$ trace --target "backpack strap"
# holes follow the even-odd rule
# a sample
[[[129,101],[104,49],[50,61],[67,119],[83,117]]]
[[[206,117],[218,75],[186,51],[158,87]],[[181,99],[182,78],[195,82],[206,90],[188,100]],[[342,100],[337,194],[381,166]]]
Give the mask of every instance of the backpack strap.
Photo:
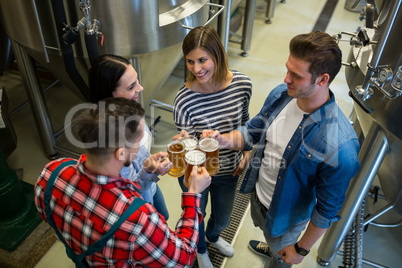
[[[135,198],[134,200],[126,210],[120,217],[104,235],[99,240],[95,242],[86,249],[82,254],[78,255],[73,251],[64,239],[57,227],[55,226],[54,222],[50,216],[51,214],[49,203],[51,196],[51,192],[56,178],[61,170],[66,166],[75,164],[78,162],[75,160],[71,160],[62,163],[53,171],[48,181],[44,196],[44,203],[45,207],[46,219],[51,227],[54,229],[60,241],[62,241],[65,246],[68,257],[73,260],[77,267],[86,267],[87,265],[84,259],[86,256],[91,255],[99,251],[105,246],[107,242],[115,233],[123,222],[127,220],[139,207],[146,203],[143,199],[139,198]]]

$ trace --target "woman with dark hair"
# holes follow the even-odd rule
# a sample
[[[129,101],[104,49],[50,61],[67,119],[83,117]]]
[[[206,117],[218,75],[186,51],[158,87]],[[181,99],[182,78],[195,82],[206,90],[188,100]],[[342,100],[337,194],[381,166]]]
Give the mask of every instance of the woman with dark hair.
[[[211,26],[203,26],[192,29],[183,41],[182,49],[189,72],[186,83],[180,89],[176,96],[174,103],[174,120],[179,133],[174,139],[189,135],[201,136],[203,129],[218,129],[224,133],[227,133],[246,123],[249,119],[248,109],[252,91],[252,84],[249,78],[240,72],[229,69],[227,56],[217,33]],[[241,151],[227,150],[219,150],[219,172],[213,176],[211,185],[202,194],[201,209],[205,217],[209,192],[211,196],[211,214],[205,231],[204,220],[200,224],[200,234],[197,257],[199,267],[212,267],[206,248],[206,241],[214,245],[224,256],[233,256],[234,250],[232,246],[220,237],[220,233],[230,224],[230,216],[232,211],[238,178],[247,165],[251,152],[243,152],[243,160]],[[187,189],[183,183],[182,176],[179,180],[182,189],[185,193]]]
[[[92,102],[96,103],[100,100],[110,97],[130,99],[137,101],[140,93],[143,89],[138,80],[137,73],[128,60],[120,56],[107,54],[98,57],[91,68],[89,74],[89,82],[90,98]],[[158,175],[146,173],[143,166],[147,164],[146,160],[150,157],[150,152],[152,140],[151,132],[145,124],[144,131],[144,135],[141,141],[141,147],[139,152],[131,165],[122,169],[121,174],[124,177],[133,181],[138,181],[143,189],[138,191],[147,202],[151,202],[160,214],[164,216],[167,221],[169,215],[163,195],[159,187],[156,182],[159,181]]]

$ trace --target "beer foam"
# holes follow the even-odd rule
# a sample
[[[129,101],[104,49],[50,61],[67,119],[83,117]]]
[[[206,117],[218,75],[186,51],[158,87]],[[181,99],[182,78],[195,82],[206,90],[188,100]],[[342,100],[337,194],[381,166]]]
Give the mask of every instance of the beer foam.
[[[169,151],[173,153],[180,153],[184,151],[185,147],[184,143],[180,141],[172,141],[172,142],[168,144],[168,151]]]
[[[185,139],[182,141],[185,145],[187,151],[187,148],[191,149],[193,148],[195,149],[197,145],[197,141],[193,139],[190,138],[186,139]]]
[[[200,149],[207,152],[212,152],[219,148],[219,142],[217,140],[210,138],[205,138],[200,141]]]
[[[186,162],[192,165],[200,165],[204,163],[206,159],[206,157],[205,153],[202,152],[197,150],[190,150],[192,151],[188,151],[185,155]]]

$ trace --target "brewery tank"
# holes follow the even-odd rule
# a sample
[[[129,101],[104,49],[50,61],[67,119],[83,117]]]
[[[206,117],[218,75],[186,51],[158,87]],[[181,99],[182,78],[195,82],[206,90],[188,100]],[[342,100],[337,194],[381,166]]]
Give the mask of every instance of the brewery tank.
[[[208,0],[141,0],[119,1],[97,0],[87,1],[79,0],[74,1],[62,0],[0,0],[1,19],[6,32],[10,38],[21,46],[31,56],[45,68],[49,70],[72,90],[80,91],[69,77],[63,65],[63,60],[59,37],[60,33],[57,24],[58,19],[55,5],[63,7],[65,15],[66,24],[73,28],[84,22],[91,28],[92,34],[96,35],[96,48],[99,54],[115,54],[130,59],[136,58],[141,64],[141,76],[143,85],[145,89],[143,94],[144,104],[148,103],[156,90],[164,83],[181,57],[181,43],[190,29],[182,26],[196,27],[203,24],[207,21],[209,14]],[[74,54],[74,62],[85,83],[91,66],[85,39],[88,29],[86,28],[79,31],[79,36],[72,46]]]
[[[402,166],[399,161],[402,154],[402,97],[401,95],[402,89],[395,89],[392,85],[393,78],[395,78],[398,71],[398,67],[402,65],[402,11],[399,5],[395,11],[394,1],[388,1],[380,13],[377,21],[377,25],[375,29],[368,29],[369,36],[373,44],[365,48],[353,47],[350,52],[348,62],[356,62],[359,68],[346,68],[345,73],[346,79],[349,87],[352,91],[363,84],[367,76],[370,76],[369,86],[370,94],[366,100],[361,102],[354,100],[354,107],[363,133],[366,137],[371,127],[374,124],[378,125],[384,133],[389,145],[389,149],[382,162],[377,173],[379,180],[381,184],[381,188],[388,203],[394,204],[394,209],[402,216]],[[369,109],[367,112],[361,104],[366,104]],[[383,46],[380,51],[378,46]]]
[[[181,44],[189,29],[207,23],[212,5],[209,0],[127,0],[123,1],[91,0],[0,0],[0,19],[4,30],[11,40],[20,73],[24,82],[31,108],[44,149],[49,158],[57,157],[58,153],[54,132],[46,106],[46,101],[41,90],[32,59],[50,72],[84,101],[90,98],[87,83],[90,66],[96,55],[105,54],[116,54],[129,59],[139,74],[139,78],[144,88],[141,98],[142,103],[146,108],[156,93],[167,79],[182,57]]]
[[[373,27],[361,29],[356,35],[350,39],[351,48],[348,60],[348,66],[345,70],[346,79],[350,90],[349,94],[353,99],[356,116],[355,129],[360,130],[363,136],[359,158],[361,166],[358,172],[351,182],[347,191],[345,201],[339,213],[342,219],[331,225],[324,235],[319,248],[317,260],[319,264],[326,266],[333,260],[343,241],[344,244],[344,256],[350,257],[350,241],[344,237],[355,236],[356,246],[354,259],[361,264],[362,258],[362,227],[374,222],[381,216],[386,216],[390,211],[395,212],[389,222],[383,223],[382,227],[393,227],[401,225],[402,205],[402,166],[399,161],[402,154],[402,91],[401,84],[396,81],[402,74],[397,72],[401,69],[402,61],[402,12],[401,8],[402,0],[381,2],[381,7],[377,7],[379,11],[377,20],[373,22]],[[364,217],[365,200],[376,175],[379,180],[383,197],[387,204],[382,208],[376,211],[371,211]]]

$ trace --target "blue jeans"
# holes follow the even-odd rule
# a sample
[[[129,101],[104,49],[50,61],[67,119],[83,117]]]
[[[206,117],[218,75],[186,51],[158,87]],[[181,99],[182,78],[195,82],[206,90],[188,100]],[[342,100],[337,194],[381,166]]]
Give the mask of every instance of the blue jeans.
[[[207,249],[206,246],[205,235],[210,242],[216,242],[219,238],[220,233],[230,224],[230,218],[233,207],[237,184],[238,180],[238,176],[226,175],[222,176],[212,176],[212,181],[209,187],[202,192],[201,202],[200,207],[203,214],[203,219],[199,227],[199,232],[198,253],[205,253]],[[206,208],[208,200],[208,192],[211,196],[211,214],[205,231],[204,219],[206,215]],[[180,177],[178,180],[183,192],[187,192],[188,190],[183,183],[183,177]]]
[[[157,183],[156,186],[156,191],[153,197],[153,204],[156,209],[160,214],[164,216],[165,220],[167,221],[169,217],[169,213],[165,202],[163,194],[158,185]]]

